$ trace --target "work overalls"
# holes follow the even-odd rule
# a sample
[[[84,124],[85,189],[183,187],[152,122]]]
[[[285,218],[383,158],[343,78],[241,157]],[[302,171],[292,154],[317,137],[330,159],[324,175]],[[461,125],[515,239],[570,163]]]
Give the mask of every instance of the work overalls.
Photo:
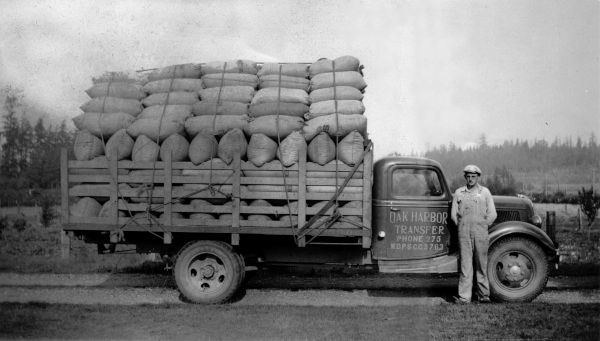
[[[469,190],[465,189],[457,199],[458,205],[458,232],[460,252],[460,268],[459,287],[458,291],[460,299],[467,302],[471,300],[473,279],[473,262],[476,270],[477,288],[477,294],[479,298],[489,298],[489,283],[487,275],[487,259],[489,239],[488,232],[488,224],[485,217],[488,215],[486,197],[485,193],[482,194],[482,188],[478,186]]]

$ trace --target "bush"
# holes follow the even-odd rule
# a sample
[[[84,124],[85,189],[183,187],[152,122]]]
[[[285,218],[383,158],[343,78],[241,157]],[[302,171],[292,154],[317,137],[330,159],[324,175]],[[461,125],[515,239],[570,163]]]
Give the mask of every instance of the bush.
[[[25,218],[21,217],[17,218],[13,221],[13,229],[19,232],[21,232],[25,230],[27,226],[27,221]]]
[[[0,216],[0,240],[3,239],[3,233],[9,226],[9,221],[7,216]]]
[[[40,222],[44,227],[48,227],[52,221],[57,217],[57,214],[54,207],[55,203],[55,198],[47,194],[41,196],[40,202],[41,212],[40,218]]]

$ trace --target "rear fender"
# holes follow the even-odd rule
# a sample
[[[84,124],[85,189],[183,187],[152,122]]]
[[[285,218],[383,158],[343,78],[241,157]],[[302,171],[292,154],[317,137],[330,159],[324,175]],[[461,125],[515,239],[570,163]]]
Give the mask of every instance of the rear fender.
[[[512,235],[524,235],[539,243],[548,255],[555,255],[557,251],[557,248],[548,235],[541,229],[531,224],[520,221],[507,221],[493,226],[489,231],[489,245],[492,245],[501,238]]]

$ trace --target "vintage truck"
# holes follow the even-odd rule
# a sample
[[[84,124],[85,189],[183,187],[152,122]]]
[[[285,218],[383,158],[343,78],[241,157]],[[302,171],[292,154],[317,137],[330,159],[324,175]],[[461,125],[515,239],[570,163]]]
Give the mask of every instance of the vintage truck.
[[[371,267],[385,273],[454,273],[458,271],[457,229],[449,218],[452,193],[439,163],[430,159],[411,157],[385,157],[374,163],[371,142],[365,144],[360,162],[352,166],[339,163],[321,166],[307,161],[302,152],[298,163],[289,167],[273,164],[256,167],[236,154],[231,165],[195,165],[190,162],[172,162],[169,157],[159,162],[117,161],[109,156],[104,160],[80,161],[68,160],[66,149],[61,160],[63,230],[68,238],[79,238],[98,245],[99,253],[114,252],[118,244],[133,244],[140,253],[155,252],[174,259],[173,275],[179,290],[187,300],[197,303],[220,303],[230,300],[243,284],[246,268],[269,264],[310,264],[314,266],[336,264]],[[556,260],[557,245],[542,228],[542,219],[534,213],[532,202],[525,198],[495,196],[498,217],[489,230],[490,239],[488,268],[492,300],[507,302],[531,301],[541,293],[547,282],[549,270]],[[78,197],[93,197],[116,202],[103,217],[76,217],[69,212],[71,203]]]

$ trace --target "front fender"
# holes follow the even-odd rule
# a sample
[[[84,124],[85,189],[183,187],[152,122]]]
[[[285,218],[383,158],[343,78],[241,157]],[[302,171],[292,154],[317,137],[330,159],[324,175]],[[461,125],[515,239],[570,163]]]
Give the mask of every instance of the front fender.
[[[548,235],[541,229],[531,224],[520,221],[507,221],[493,226],[489,231],[489,244],[491,245],[503,237],[510,235],[525,235],[540,243],[547,253],[555,255],[557,251],[557,248]]]

